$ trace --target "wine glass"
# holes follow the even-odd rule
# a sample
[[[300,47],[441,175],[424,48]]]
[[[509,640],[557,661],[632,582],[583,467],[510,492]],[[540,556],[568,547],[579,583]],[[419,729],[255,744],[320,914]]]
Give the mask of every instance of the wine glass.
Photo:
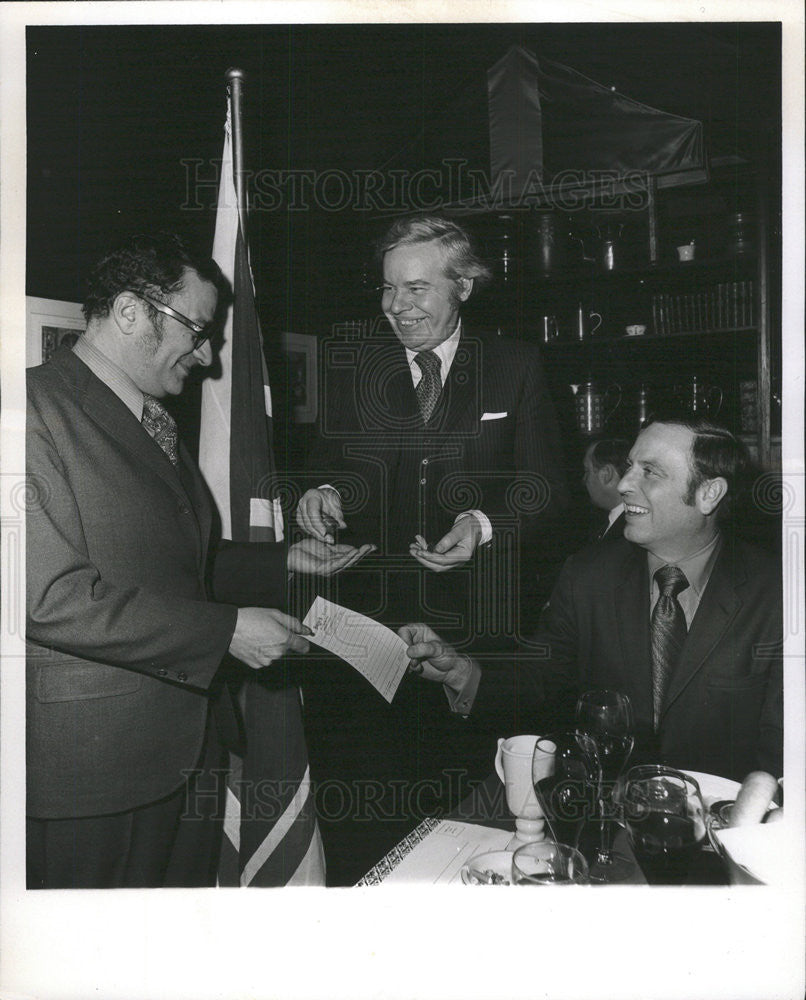
[[[629,839],[637,860],[649,885],[682,885],[686,880],[692,863],[706,838],[705,810],[698,783],[685,773],[660,765],[642,765],[631,768],[627,774],[624,789],[624,819]]]
[[[532,772],[535,794],[541,806],[549,835],[555,842],[577,847],[581,832],[586,819],[590,814],[590,797],[591,779],[587,762],[573,729],[554,732],[539,738],[536,743],[533,757]]]
[[[613,823],[612,816],[608,816],[608,801],[614,803],[617,780],[632,751],[634,740],[633,712],[630,700],[626,695],[614,691],[597,689],[582,693],[576,708],[576,738],[589,764],[595,780],[599,815],[599,844],[590,871],[592,881],[609,883],[622,881],[629,877],[635,867],[632,860],[612,850]]]
[[[529,843],[517,849],[512,856],[512,881],[514,885],[562,886],[587,885],[589,881],[588,865],[581,853],[569,845],[547,841]]]

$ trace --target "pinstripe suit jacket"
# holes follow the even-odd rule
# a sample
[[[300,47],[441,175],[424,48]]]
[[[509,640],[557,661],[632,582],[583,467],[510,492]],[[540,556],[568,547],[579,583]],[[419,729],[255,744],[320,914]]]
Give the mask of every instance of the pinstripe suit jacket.
[[[405,552],[415,533],[422,533],[433,543],[450,529],[457,513],[470,508],[482,509],[492,521],[494,531],[518,526],[525,540],[566,500],[557,422],[536,346],[498,337],[483,338],[468,331],[462,336],[436,409],[427,426],[423,423],[404,349],[394,336],[350,342],[330,353],[324,387],[320,441],[310,463],[313,478],[344,485],[345,511],[351,530],[381,545],[381,552]]]
[[[498,337],[481,337],[465,329],[436,408],[427,426],[423,423],[404,349],[393,334],[333,346],[326,358],[320,437],[309,464],[310,486],[328,482],[340,489],[351,542],[376,542],[379,552],[335,582],[344,600],[361,600],[360,608],[390,624],[425,617],[444,629],[447,620],[427,617],[471,592],[472,563],[443,575],[421,570],[408,553],[409,545],[419,533],[432,545],[450,530],[458,513],[479,508],[492,520],[494,546],[477,554],[501,580],[520,573],[535,575],[534,561],[565,503],[566,495],[558,428],[538,349],[534,345]],[[513,593],[511,584],[489,585],[482,591],[489,595],[506,586],[508,599]],[[475,629],[463,622],[458,629],[466,635],[483,627],[481,620]],[[502,606],[497,613],[500,620],[513,612]]]

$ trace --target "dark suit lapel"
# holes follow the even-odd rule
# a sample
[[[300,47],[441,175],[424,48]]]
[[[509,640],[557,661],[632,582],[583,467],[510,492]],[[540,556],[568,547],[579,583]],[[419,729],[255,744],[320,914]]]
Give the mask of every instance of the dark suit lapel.
[[[703,666],[709,654],[722,639],[742,607],[742,600],[737,596],[736,587],[744,581],[744,566],[731,567],[729,557],[730,547],[724,543],[694,618],[678,664],[670,680],[663,708],[663,714]]]
[[[474,431],[479,423],[481,401],[480,396],[483,346],[479,340],[462,335],[444,386],[438,406],[428,426],[429,430],[437,429],[450,432],[457,431]]]
[[[652,708],[652,695],[649,632],[649,585],[646,553],[640,548],[631,548],[625,559],[619,576],[621,580],[614,589],[613,594],[615,604],[614,613],[618,635],[620,660],[623,665],[623,689],[632,701],[636,718],[651,718]]]
[[[422,418],[404,348],[396,338],[371,347],[364,353],[361,365],[357,373],[357,390],[360,415],[374,443],[388,443],[388,437],[412,432],[422,428]]]
[[[67,351],[56,356],[53,360],[74,391],[83,395],[82,406],[85,413],[98,424],[102,431],[114,438],[121,447],[129,451],[138,461],[161,477],[177,495],[187,500],[187,496],[180,480],[178,473],[166,456],[154,442],[124,403],[71,352]]]
[[[624,531],[625,515],[623,511],[613,522],[612,525],[608,523],[600,536],[601,539],[606,538],[610,539],[623,537]]]

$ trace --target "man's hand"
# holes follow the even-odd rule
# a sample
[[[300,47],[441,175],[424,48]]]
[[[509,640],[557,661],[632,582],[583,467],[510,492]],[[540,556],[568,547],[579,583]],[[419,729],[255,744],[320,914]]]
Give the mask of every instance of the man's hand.
[[[301,653],[308,652],[309,644],[303,635],[312,635],[312,631],[295,618],[274,609],[249,607],[238,610],[235,630],[229,648],[230,653],[249,667],[256,670],[267,666],[289,651]]]
[[[337,491],[330,487],[309,489],[300,500],[296,513],[296,519],[299,526],[306,534],[332,545],[335,539],[333,533],[336,528],[347,529],[343,516],[340,497]]]
[[[424,566],[437,572],[445,572],[470,560],[481,538],[481,526],[472,514],[458,520],[450,531],[434,545],[433,551],[429,551],[427,541],[420,535],[415,536],[415,542],[410,545],[410,554]]]
[[[412,662],[409,667],[410,672],[421,674],[424,679],[441,683],[458,692],[462,690],[474,669],[474,662],[467,656],[456,652],[453,648],[445,644],[429,626],[419,623],[402,626],[397,634],[408,646],[406,654]]]
[[[324,576],[331,576],[356,563],[366,555],[376,549],[376,545],[366,544],[359,548],[343,544],[330,544],[311,538],[305,538],[291,546],[288,551],[287,564],[289,570],[311,575]]]

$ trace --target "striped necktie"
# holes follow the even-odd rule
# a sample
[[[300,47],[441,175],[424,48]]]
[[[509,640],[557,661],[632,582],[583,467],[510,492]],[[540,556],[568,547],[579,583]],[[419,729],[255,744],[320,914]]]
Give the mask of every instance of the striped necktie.
[[[144,393],[142,422],[143,426],[169,459],[174,466],[178,465],[178,436],[176,422],[159,400],[152,396]]]
[[[442,386],[440,374],[441,368],[440,358],[431,350],[416,353],[414,360],[421,369],[422,376],[416,388],[416,394],[424,422],[427,424],[433,413],[442,390]]]
[[[652,613],[650,631],[652,668],[654,729],[658,731],[661,709],[669,680],[679,660],[687,635],[687,626],[683,609],[676,596],[690,585],[686,576],[676,565],[665,565],[656,571],[654,576],[660,591],[659,596]]]

